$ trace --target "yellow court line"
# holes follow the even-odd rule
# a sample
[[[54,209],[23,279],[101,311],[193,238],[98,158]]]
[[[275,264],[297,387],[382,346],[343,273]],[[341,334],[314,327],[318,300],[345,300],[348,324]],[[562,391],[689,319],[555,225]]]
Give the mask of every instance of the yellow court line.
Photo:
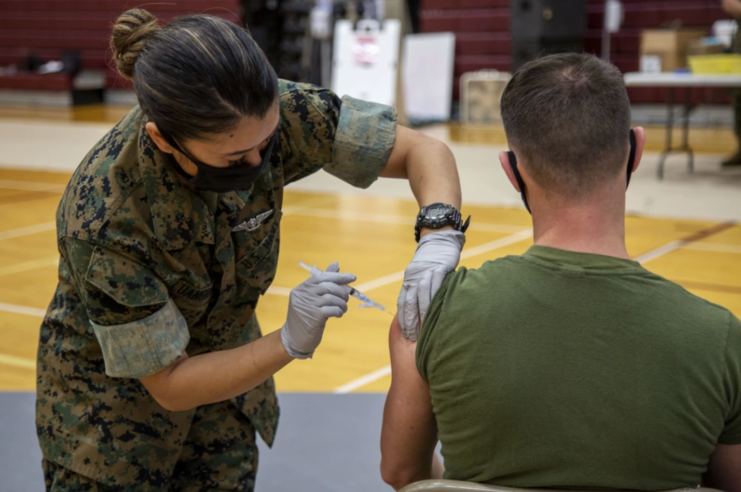
[[[6,267],[0,268],[0,277],[23,272],[48,266],[57,265],[59,264],[59,256],[49,257],[30,261],[8,266]]]
[[[57,193],[62,193],[66,190],[66,185],[47,183],[8,180],[0,180],[0,188],[4,189],[8,189],[28,191],[37,191]]]
[[[31,359],[2,354],[0,354],[0,364],[29,369],[36,369],[36,361]]]
[[[0,231],[0,240],[15,238],[56,229],[56,222],[49,222],[45,223],[30,226],[13,229],[4,231]]]

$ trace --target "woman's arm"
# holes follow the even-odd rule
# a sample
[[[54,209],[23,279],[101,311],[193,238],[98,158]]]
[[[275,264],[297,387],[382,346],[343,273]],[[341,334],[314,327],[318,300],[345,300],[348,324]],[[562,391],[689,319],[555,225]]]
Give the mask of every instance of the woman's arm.
[[[282,344],[280,331],[276,331],[264,337],[243,346],[229,350],[207,353],[192,357],[185,355],[160,372],[139,379],[150,393],[161,406],[170,411],[184,411],[198,406],[227,400],[250,390],[266,380],[293,360]]]
[[[321,341],[326,322],[331,317],[341,317],[347,310],[348,293],[344,286],[356,280],[355,275],[339,272],[339,264],[333,263],[323,272],[314,270],[311,277],[291,291],[286,322],[280,330],[238,348],[203,354],[190,358],[186,354],[159,372],[139,379],[159,404],[171,411],[184,411],[202,405],[227,400],[250,390],[284,367],[294,358],[310,358]]]
[[[427,205],[439,202],[454,205],[459,211],[461,206],[461,194],[460,183],[455,160],[453,154],[445,144],[420,132],[398,125],[396,132],[396,138],[393,149],[380,177],[393,178],[404,178],[409,180],[412,191],[421,207]],[[422,235],[432,230],[424,229]]]

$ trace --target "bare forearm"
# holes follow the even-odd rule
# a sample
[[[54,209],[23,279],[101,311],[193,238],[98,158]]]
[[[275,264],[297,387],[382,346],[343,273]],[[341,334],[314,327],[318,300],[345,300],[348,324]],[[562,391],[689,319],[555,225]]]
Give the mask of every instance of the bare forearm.
[[[447,146],[437,140],[427,137],[427,144],[414,147],[409,151],[407,166],[408,179],[413,193],[418,202],[420,207],[439,202],[454,205],[459,211],[462,203],[460,183],[454,156]]]
[[[184,411],[198,406],[227,400],[252,389],[267,379],[293,360],[283,347],[279,330],[248,344],[234,349],[203,354],[192,357],[185,357],[160,373],[141,380],[162,406],[172,411]]]

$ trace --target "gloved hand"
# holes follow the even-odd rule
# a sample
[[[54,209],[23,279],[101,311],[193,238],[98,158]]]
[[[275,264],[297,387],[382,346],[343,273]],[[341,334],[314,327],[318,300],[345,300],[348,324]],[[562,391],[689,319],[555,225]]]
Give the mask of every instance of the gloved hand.
[[[331,317],[342,317],[347,310],[348,292],[343,286],[357,280],[353,274],[339,273],[339,265],[335,262],[328,267],[325,272],[315,271],[311,277],[290,292],[287,319],[281,330],[281,340],[286,350],[292,357],[300,359],[310,358],[321,341],[326,322]]]
[[[399,324],[401,325],[403,337],[416,341],[421,323],[435,294],[439,289],[446,276],[457,267],[459,261],[462,248],[465,243],[465,235],[458,231],[448,230],[430,233],[421,238],[414,257],[405,271],[404,283],[397,303]]]

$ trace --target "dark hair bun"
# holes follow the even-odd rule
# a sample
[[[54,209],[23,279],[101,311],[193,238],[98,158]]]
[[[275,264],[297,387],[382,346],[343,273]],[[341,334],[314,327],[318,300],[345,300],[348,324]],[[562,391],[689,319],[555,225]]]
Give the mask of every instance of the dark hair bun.
[[[135,63],[144,49],[146,41],[161,29],[152,13],[142,9],[133,9],[125,12],[119,17],[113,27],[111,39],[111,46],[114,54],[114,58],[119,74],[128,79],[132,79]]]

